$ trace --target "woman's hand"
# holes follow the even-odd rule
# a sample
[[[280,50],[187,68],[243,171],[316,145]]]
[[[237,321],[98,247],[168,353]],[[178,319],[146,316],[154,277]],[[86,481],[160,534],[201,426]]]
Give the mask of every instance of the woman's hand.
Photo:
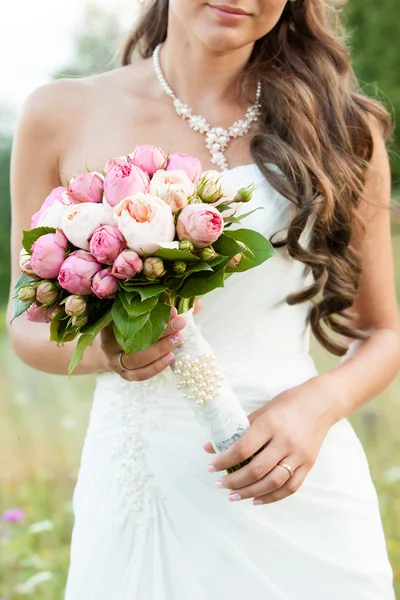
[[[209,467],[209,471],[223,471],[244,461],[259,452],[248,464],[239,470],[220,478],[216,485],[231,490],[229,497],[230,502],[254,497],[253,504],[264,504],[281,500],[297,491],[314,464],[323,441],[330,428],[337,419],[333,415],[326,387],[322,385],[320,375],[295,388],[285,391],[248,416],[251,426],[231,448],[217,455]],[[291,476],[286,468],[279,465],[279,461],[291,467],[295,473]],[[203,446],[207,452],[215,452],[210,442]]]
[[[126,356],[117,342],[113,332],[112,326],[107,327],[101,331],[101,347],[106,357],[106,369],[116,372],[124,379],[128,381],[142,381],[150,378],[156,375],[162,371],[176,358],[172,350],[181,343],[183,338],[180,332],[186,325],[185,319],[179,315],[176,308],[172,306],[169,324],[163,334],[157,342],[150,347],[143,351],[131,354]],[[201,301],[195,301],[194,315],[201,309]],[[126,369],[126,370],[121,369],[120,361]]]

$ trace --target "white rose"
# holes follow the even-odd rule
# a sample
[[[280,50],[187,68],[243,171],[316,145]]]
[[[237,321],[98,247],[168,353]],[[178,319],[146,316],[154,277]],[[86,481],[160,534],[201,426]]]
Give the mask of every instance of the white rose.
[[[73,245],[84,250],[89,250],[89,240],[95,230],[102,225],[115,225],[115,221],[113,209],[101,203],[88,203],[75,204],[64,208],[61,228],[68,239]]]
[[[138,193],[126,198],[114,208],[114,213],[118,228],[124,236],[129,248],[141,255],[150,254],[156,251],[162,242],[171,242],[175,236],[175,228],[174,219],[170,208],[164,201],[157,197],[149,194]]]
[[[182,192],[187,198],[194,194],[196,188],[186,173],[182,170],[170,170],[172,171],[158,170],[152,177],[149,188],[149,193],[154,196],[157,196],[164,200],[167,195],[171,192]]]
[[[67,207],[56,199],[49,207],[42,212],[38,221],[37,227],[47,227],[62,228],[63,216]]]

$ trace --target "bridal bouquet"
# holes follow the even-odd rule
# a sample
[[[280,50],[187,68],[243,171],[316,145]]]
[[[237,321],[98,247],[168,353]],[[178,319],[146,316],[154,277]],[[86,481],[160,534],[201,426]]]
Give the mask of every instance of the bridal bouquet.
[[[127,355],[144,350],[157,341],[168,324],[171,306],[175,306],[187,321],[182,344],[175,349],[176,357],[171,365],[177,380],[177,388],[190,403],[205,426],[216,451],[229,447],[250,425],[229,383],[220,371],[210,347],[194,323],[192,309],[195,299],[225,284],[224,280],[234,273],[256,267],[275,253],[263,235],[248,229],[231,227],[253,211],[238,216],[239,207],[250,200],[254,186],[234,187],[221,173],[213,171],[203,172],[198,159],[177,153],[168,157],[156,146],[138,146],[131,155],[109,159],[102,172],[85,172],[75,175],[65,187],[56,188],[46,199],[41,208],[32,218],[32,229],[23,232],[23,247],[20,258],[21,275],[15,287],[12,319],[24,313],[30,321],[50,322],[50,339],[60,345],[79,337],[69,368],[71,374],[82,359],[84,351],[103,328],[111,324],[117,341]]]

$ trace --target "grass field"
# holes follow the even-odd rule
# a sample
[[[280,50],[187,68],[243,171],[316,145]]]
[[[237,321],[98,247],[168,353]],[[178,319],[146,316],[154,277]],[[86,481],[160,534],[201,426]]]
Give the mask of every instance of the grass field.
[[[21,600],[28,595],[34,600],[62,600],[68,564],[68,554],[72,523],[71,498],[79,463],[79,458],[90,408],[93,378],[69,379],[43,375],[24,366],[12,354],[7,342],[2,318],[0,329],[0,440],[0,470],[1,476],[0,513],[11,508],[22,508],[25,514],[20,522],[0,522],[0,599]],[[388,389],[351,419],[365,447],[378,493],[391,561],[394,569],[397,591],[400,595],[400,436],[400,377]],[[321,371],[334,366],[336,360],[314,347],[314,354]],[[400,232],[394,235],[394,247],[397,256],[400,250]],[[397,288],[400,293],[400,258],[396,266]]]

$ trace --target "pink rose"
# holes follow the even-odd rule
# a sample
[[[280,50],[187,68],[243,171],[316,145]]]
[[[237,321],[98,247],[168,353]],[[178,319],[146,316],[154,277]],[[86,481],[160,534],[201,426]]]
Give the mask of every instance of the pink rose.
[[[88,295],[92,294],[91,286],[92,278],[102,267],[90,253],[83,250],[78,250],[69,255],[61,267],[58,280],[62,287],[73,294]]]
[[[51,315],[54,310],[53,306],[50,310],[44,306],[39,306],[35,301],[25,312],[28,320],[32,322],[43,323],[51,323]]]
[[[39,210],[35,213],[33,215],[31,219],[31,229],[38,227],[40,223],[39,223],[45,212],[52,206],[54,202],[58,202],[63,205],[62,193],[66,191],[66,187],[60,186],[55,188],[54,188],[46,198],[42,204]]]
[[[150,181],[148,175],[138,167],[129,163],[124,164],[117,164],[110,170],[105,179],[104,186],[105,199],[110,206],[114,207],[127,197],[136,193],[144,192],[148,189]]]
[[[52,233],[46,234],[38,238],[31,248],[32,254],[30,261],[31,267],[38,276],[45,279],[49,279],[56,278],[64,261],[68,243],[67,239],[61,230],[57,229],[56,233]]]
[[[224,224],[222,216],[218,210],[211,206],[200,203],[187,205],[181,212],[178,218],[176,228],[179,240],[190,240],[196,248],[202,248],[213,243],[219,238],[223,231]]]
[[[104,171],[107,176],[108,173],[115,165],[120,164],[125,164],[128,162],[126,157],[122,156],[124,157],[113,158],[109,158],[104,168]]]
[[[128,249],[122,252],[115,260],[112,269],[112,274],[119,279],[128,279],[132,277],[141,271],[143,264],[142,260],[136,252],[132,250]]]
[[[109,225],[105,225],[95,230],[90,240],[90,252],[95,257],[98,262],[111,265],[117,257],[126,247],[126,243],[122,234],[116,226]]]
[[[67,194],[72,204],[77,204],[85,202],[98,203],[102,200],[104,180],[100,174],[93,172],[85,172],[74,178],[67,189]]]
[[[99,271],[95,274],[92,280],[92,291],[98,298],[103,299],[107,299],[111,298],[115,296],[119,289],[119,285],[118,280],[111,272],[111,268],[107,268]]]
[[[164,153],[159,147],[150,145],[142,145],[136,147],[133,153],[128,156],[128,161],[133,164],[139,167],[151,177],[157,170],[162,169],[167,159],[166,155]]]
[[[174,153],[169,156],[166,168],[167,171],[174,170],[182,170],[186,172],[189,178],[192,182],[196,182],[201,179],[202,171],[202,167],[201,163],[198,158],[186,154],[178,153]]]

